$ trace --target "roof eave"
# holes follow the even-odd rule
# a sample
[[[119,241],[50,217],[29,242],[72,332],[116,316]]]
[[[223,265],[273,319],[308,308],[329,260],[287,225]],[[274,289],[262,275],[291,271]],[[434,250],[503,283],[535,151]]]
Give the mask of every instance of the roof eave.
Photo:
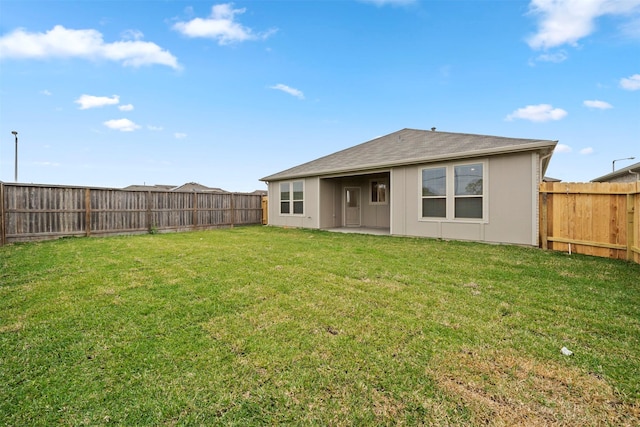
[[[589,181],[592,182],[601,182],[606,181],[610,179],[619,177],[627,175],[630,173],[636,174],[640,173],[640,167],[635,168],[631,167],[627,168],[625,168],[599,177]]]

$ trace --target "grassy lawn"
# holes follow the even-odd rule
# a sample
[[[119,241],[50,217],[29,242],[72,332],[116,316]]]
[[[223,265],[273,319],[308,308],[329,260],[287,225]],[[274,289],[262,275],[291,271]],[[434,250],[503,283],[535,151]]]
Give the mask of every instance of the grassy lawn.
[[[549,252],[529,248],[260,227],[249,227],[215,231],[111,238],[71,239],[0,247],[0,425],[283,425],[637,425],[640,421],[640,265],[611,260]],[[561,355],[562,346],[574,352],[572,356]]]

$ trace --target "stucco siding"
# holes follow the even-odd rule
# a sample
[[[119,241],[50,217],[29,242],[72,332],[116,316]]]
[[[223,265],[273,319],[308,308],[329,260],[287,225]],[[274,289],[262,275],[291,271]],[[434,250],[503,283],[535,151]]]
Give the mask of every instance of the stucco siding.
[[[360,222],[362,227],[389,227],[391,235],[399,235],[531,245],[537,245],[537,183],[540,175],[538,154],[527,152],[456,162],[448,162],[396,167],[385,175],[375,174],[348,177],[328,178],[313,177],[301,179],[304,183],[304,215],[280,215],[280,182],[269,182],[269,225],[309,228],[330,228],[344,226],[344,200],[346,188],[359,188],[361,197],[360,203],[361,209]],[[461,220],[452,218],[450,213],[447,219],[422,218],[422,168],[443,167],[453,172],[455,165],[481,163],[483,167],[483,218]],[[371,204],[371,179],[389,177],[388,204]],[[448,212],[452,211],[449,203]]]
[[[627,173],[627,174],[610,179],[606,182],[616,183],[620,183],[633,182],[638,181],[638,176],[637,174]]]
[[[484,189],[485,193],[485,218],[481,220],[441,220],[425,219],[421,217],[421,170],[426,167],[454,165],[458,162],[399,167],[392,170],[393,179],[391,187],[393,198],[391,234],[451,239],[534,245],[536,240],[534,223],[536,216],[535,178],[536,172],[533,168],[532,153],[511,154],[476,160],[486,165]]]
[[[320,192],[320,220],[319,224],[320,228],[333,228],[341,225],[341,221],[335,213],[340,211],[341,209],[340,189],[336,185],[335,181],[325,180],[319,180]]]
[[[304,181],[304,215],[284,215],[280,213],[280,181],[269,182],[269,193],[270,197],[269,204],[269,225],[289,227],[310,228],[319,228],[319,178],[314,177],[303,179],[296,179],[295,181]]]
[[[533,245],[537,241],[536,236],[532,236],[532,224],[536,223],[536,204],[537,182],[532,182],[536,173],[533,169],[532,156],[538,157],[532,153],[517,155],[503,156],[490,159],[489,166],[489,222],[485,225],[484,234],[484,240],[491,242],[509,243]]]
[[[379,205],[371,205],[366,197],[369,195],[367,193],[365,196],[365,200],[363,200],[363,212],[362,225],[366,227],[389,227],[390,222],[389,217],[389,204]]]

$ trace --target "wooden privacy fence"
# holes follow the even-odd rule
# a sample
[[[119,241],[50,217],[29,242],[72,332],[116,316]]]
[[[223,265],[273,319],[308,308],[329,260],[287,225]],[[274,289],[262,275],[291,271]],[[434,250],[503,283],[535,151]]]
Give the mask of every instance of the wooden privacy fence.
[[[235,193],[174,192],[151,191],[130,191],[114,189],[0,183],[0,245],[16,242],[51,239],[68,236],[98,236],[170,231],[182,231],[262,223],[262,195]]]
[[[540,184],[540,244],[543,249],[547,249],[628,260],[640,263],[640,182],[620,183],[576,183],[546,182]]]

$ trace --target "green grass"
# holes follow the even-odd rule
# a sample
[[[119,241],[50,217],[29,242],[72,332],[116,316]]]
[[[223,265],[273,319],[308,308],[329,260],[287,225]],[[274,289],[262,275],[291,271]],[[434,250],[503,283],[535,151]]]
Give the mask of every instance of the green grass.
[[[0,247],[0,424],[5,425],[312,425],[541,425],[632,425],[640,423],[640,266],[625,262],[518,247],[262,227],[249,227],[202,232],[91,239],[77,238]],[[564,345],[575,353],[570,358],[559,353]]]

